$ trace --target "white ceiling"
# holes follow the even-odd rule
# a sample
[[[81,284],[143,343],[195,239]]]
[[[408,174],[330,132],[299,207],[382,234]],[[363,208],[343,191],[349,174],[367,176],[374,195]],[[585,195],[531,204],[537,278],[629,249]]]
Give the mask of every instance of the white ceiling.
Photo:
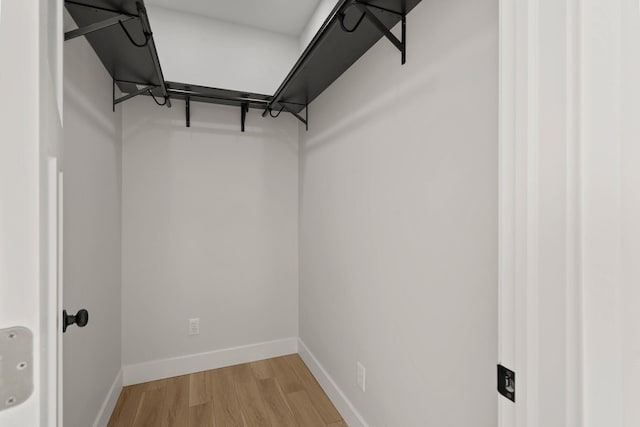
[[[146,4],[158,6],[182,12],[205,16],[238,24],[246,25],[292,36],[299,36],[310,19],[320,0],[146,0]]]

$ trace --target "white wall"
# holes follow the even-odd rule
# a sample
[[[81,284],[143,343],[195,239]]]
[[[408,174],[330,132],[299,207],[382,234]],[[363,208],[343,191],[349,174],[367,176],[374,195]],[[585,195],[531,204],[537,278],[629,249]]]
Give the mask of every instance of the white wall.
[[[310,105],[312,124],[308,133],[301,132],[300,187],[300,337],[353,404],[371,426],[497,426],[497,394],[495,390],[495,368],[497,357],[497,208],[498,9],[496,0],[436,1],[424,1],[408,15],[408,62],[401,67],[398,51],[384,38]],[[367,369],[367,388],[365,394],[356,387],[356,361],[361,361]]]
[[[297,247],[297,123],[294,118],[263,119],[257,110],[251,110],[247,118],[247,132],[240,133],[240,108],[191,103],[191,128],[185,128],[184,103],[176,100],[171,109],[157,107],[150,98],[139,97],[123,105],[123,362],[129,365],[297,336],[297,302],[298,298]],[[187,336],[187,318],[200,317],[201,335]]]
[[[72,325],[64,336],[64,423],[70,427],[85,427],[93,424],[121,368],[121,143],[122,127],[120,111],[111,112],[112,80],[93,50],[83,37],[66,42],[64,49],[64,191],[64,306],[72,314],[84,307],[89,311],[89,323],[83,330]]]
[[[149,6],[148,10],[156,44],[165,79],[170,81],[271,95],[275,92],[299,56],[297,38],[205,17],[173,11],[159,7]]]
[[[319,4],[309,20],[299,38],[299,52],[302,53],[313,38],[337,3],[337,0],[320,0]]]

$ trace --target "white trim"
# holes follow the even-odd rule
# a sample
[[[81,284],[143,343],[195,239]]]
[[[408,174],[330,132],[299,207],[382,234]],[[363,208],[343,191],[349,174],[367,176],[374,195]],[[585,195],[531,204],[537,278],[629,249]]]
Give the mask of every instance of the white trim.
[[[582,238],[582,199],[581,194],[583,186],[581,180],[582,173],[581,156],[582,151],[580,126],[582,113],[581,98],[582,73],[581,66],[581,0],[568,0],[566,23],[566,82],[566,195],[566,242],[565,253],[567,266],[566,271],[566,304],[567,316],[565,349],[566,353],[566,387],[565,391],[566,405],[566,427],[584,426],[583,401],[584,401],[582,372],[584,363],[583,359],[582,272],[583,261]]]
[[[158,360],[123,366],[123,382],[125,386],[140,383],[183,375],[245,363],[296,353],[298,349],[298,338],[292,337],[278,340],[201,353]]]
[[[526,74],[518,76],[518,88],[515,95],[523,101],[516,106],[521,109],[516,115],[516,167],[518,178],[516,186],[516,234],[520,233],[520,238],[516,237],[516,326],[516,364],[521,373],[519,386],[517,391],[524,402],[516,407],[516,416],[517,426],[540,426],[540,376],[541,372],[540,359],[540,296],[539,291],[542,268],[540,263],[541,237],[540,233],[542,213],[540,209],[541,173],[540,153],[541,149],[540,135],[541,131],[540,113],[541,101],[541,86],[549,84],[550,76],[541,77],[540,51],[542,42],[540,36],[541,19],[540,14],[540,3],[544,0],[527,0],[527,11],[523,9],[520,24],[525,29],[519,36],[526,38],[518,44],[518,50],[523,49],[527,56],[519,66],[526,67]]]
[[[57,242],[58,245],[57,252],[58,257],[57,262],[57,270],[58,276],[56,281],[57,301],[57,306],[55,310],[56,316],[54,323],[56,330],[57,356],[57,365],[56,369],[57,377],[57,426],[63,427],[64,421],[64,395],[63,391],[64,387],[64,381],[63,358],[64,350],[63,343],[64,343],[60,313],[63,313],[64,303],[63,299],[64,287],[63,261],[64,259],[64,231],[63,227],[64,223],[64,177],[63,172],[58,172],[58,201],[57,205],[58,213],[57,217],[58,221],[57,228],[58,237]]]
[[[120,369],[107,395],[93,424],[93,427],[105,427],[107,426],[112,413],[115,407],[123,386],[123,373]]]
[[[575,427],[582,425],[582,316],[581,312],[582,280],[582,181],[581,162],[582,78],[581,57],[583,0],[500,0],[500,31],[499,242],[499,362],[516,370],[516,404],[499,398],[499,427],[529,427],[554,424]],[[555,391],[543,393],[548,384],[554,384]]]
[[[351,427],[369,427],[369,425],[355,407],[345,394],[339,387],[300,338],[298,341],[298,352],[301,357],[318,382],[347,424]]]
[[[48,199],[46,228],[48,233],[47,242],[47,256],[48,260],[47,275],[46,305],[42,314],[47,317],[46,326],[46,346],[48,350],[44,351],[46,364],[46,372],[47,376],[46,383],[47,390],[46,394],[47,402],[46,412],[49,423],[54,426],[60,418],[58,413],[59,405],[58,386],[62,379],[58,376],[58,372],[60,351],[59,346],[61,333],[58,329],[58,293],[60,284],[58,282],[58,257],[59,239],[61,235],[58,233],[59,213],[58,161],[57,157],[49,157],[47,167]]]
[[[516,3],[508,0],[500,0],[499,7],[499,174],[498,242],[498,273],[499,277],[498,294],[498,363],[515,370],[515,311],[516,305],[515,284],[515,171],[515,159],[516,119],[516,46]],[[515,427],[515,406],[502,398],[498,398],[498,427]]]

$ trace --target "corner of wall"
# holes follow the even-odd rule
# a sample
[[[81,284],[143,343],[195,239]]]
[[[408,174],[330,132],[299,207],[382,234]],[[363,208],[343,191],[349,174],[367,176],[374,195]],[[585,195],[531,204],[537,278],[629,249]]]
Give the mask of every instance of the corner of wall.
[[[350,427],[369,427],[369,425],[353,404],[318,360],[301,339],[300,337],[298,340],[298,353],[323,389],[331,401]]]
[[[151,361],[123,366],[123,382],[126,386],[161,379],[184,375],[246,363],[292,354],[298,352],[298,338],[288,338],[225,349]]]
[[[123,386],[123,371],[121,369],[116,376],[99,411],[93,424],[93,427],[107,427],[112,413],[115,408]]]

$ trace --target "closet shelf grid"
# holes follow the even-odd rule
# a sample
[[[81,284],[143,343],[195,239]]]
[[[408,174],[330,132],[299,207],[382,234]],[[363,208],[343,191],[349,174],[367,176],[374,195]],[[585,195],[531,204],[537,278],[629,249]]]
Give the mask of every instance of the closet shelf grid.
[[[84,35],[113,79],[113,110],[120,103],[139,95],[150,95],[157,104],[171,107],[171,99],[185,100],[186,127],[190,127],[190,105],[191,101],[236,106],[241,108],[241,129],[244,133],[246,115],[250,108],[262,110],[262,116],[278,117],[282,112],[291,113],[308,128],[308,105],[328,87],[367,51],[384,36],[400,51],[402,65],[406,60],[406,16],[421,0],[340,0],[330,14],[277,90],[274,95],[260,94],[165,81],[163,76],[146,9],[142,0],[65,0],[66,9],[80,28],[65,33],[65,41]],[[400,38],[392,33],[391,29],[400,22]],[[116,99],[116,86],[124,95]]]

